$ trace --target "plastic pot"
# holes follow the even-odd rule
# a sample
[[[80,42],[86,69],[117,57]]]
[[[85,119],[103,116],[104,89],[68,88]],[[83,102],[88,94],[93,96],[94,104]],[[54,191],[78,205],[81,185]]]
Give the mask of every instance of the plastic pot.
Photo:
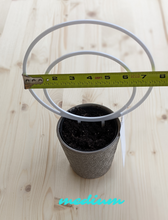
[[[56,130],[58,138],[64,151],[67,158],[74,172],[80,176],[81,177],[88,179],[92,179],[100,177],[103,175],[110,169],[114,156],[120,136],[120,126],[121,128],[120,120],[117,118],[112,120],[115,120],[115,136],[111,143],[101,149],[93,151],[81,151],[71,148],[73,147],[68,146],[65,142],[62,137],[62,126],[64,122],[64,118],[62,116],[58,121]],[[69,112],[73,113],[73,111],[75,107],[82,108],[98,108],[104,111],[106,113],[104,114],[109,114],[113,112],[112,110],[104,106],[96,104],[82,104],[74,107],[68,110]]]

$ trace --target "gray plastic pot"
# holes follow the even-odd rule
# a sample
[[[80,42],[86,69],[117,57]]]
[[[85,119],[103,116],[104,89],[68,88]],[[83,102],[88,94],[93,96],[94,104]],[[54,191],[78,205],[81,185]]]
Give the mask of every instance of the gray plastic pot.
[[[58,138],[64,151],[71,166],[74,172],[77,174],[81,177],[89,179],[92,179],[100,177],[103,175],[110,169],[114,156],[120,136],[120,129],[121,125],[119,119],[114,119],[116,122],[116,133],[115,137],[110,144],[103,148],[99,150],[93,151],[82,151],[76,150],[67,145],[64,141],[61,136],[62,126],[64,119],[62,116],[58,121],[56,130]],[[73,113],[73,109],[76,107],[82,107],[86,108],[87,107],[91,107],[92,108],[97,107],[102,109],[108,114],[113,112],[112,110],[104,106],[96,104],[84,104],[76,106],[68,110],[69,112]]]

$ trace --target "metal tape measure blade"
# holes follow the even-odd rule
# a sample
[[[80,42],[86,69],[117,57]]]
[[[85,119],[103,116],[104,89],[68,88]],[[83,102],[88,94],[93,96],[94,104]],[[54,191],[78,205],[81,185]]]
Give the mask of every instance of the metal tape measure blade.
[[[25,89],[29,89],[52,88],[83,88],[106,87],[143,87],[164,86],[168,86],[168,71],[157,71],[153,72],[149,71],[150,72],[117,72],[95,73],[61,74],[50,74],[52,75],[47,74],[31,75],[27,75],[23,74],[23,77]]]

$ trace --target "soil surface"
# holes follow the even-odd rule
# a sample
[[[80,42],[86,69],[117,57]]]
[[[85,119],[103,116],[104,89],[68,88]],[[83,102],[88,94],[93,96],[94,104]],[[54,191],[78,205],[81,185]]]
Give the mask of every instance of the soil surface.
[[[61,136],[65,143],[71,147],[77,150],[82,151],[91,151],[98,150],[107,146],[116,137],[117,131],[117,123],[115,119],[107,121],[106,121],[104,126],[102,128],[101,123],[102,122],[84,122],[78,123],[77,121],[65,118],[64,118],[61,125],[62,129]],[[100,116],[110,114],[96,106],[90,108],[86,107],[86,108],[75,107],[71,112],[74,114],[82,116],[91,117]]]

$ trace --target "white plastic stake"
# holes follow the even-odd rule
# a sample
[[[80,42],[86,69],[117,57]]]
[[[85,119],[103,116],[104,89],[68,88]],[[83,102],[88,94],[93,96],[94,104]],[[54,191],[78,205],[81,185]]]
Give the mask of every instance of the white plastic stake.
[[[125,161],[126,151],[126,147],[125,132],[125,125],[124,116],[122,116],[121,119],[121,128],[120,132],[121,140],[122,156],[123,162],[123,168],[125,165]]]

